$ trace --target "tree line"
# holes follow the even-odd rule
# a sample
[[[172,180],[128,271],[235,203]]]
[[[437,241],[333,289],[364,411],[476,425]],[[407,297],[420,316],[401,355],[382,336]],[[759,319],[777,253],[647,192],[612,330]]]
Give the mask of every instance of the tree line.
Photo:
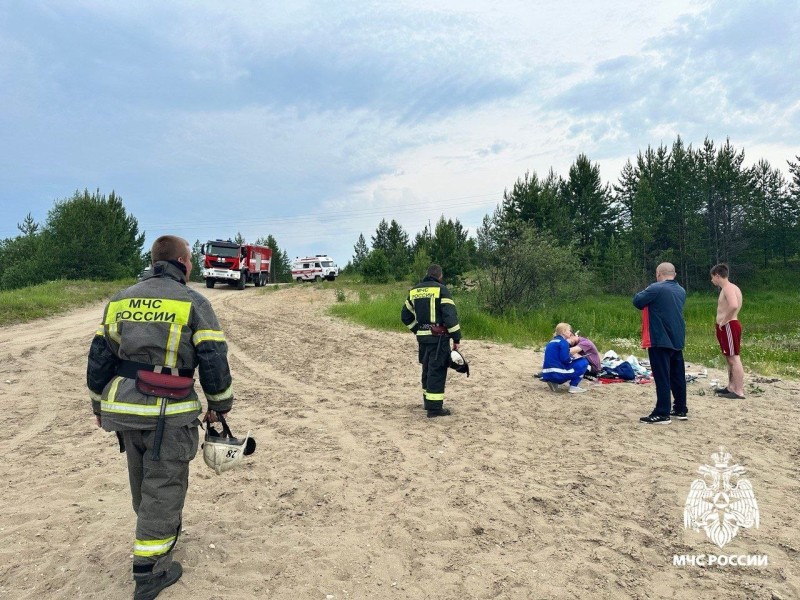
[[[43,224],[37,223],[29,213],[17,226],[21,235],[0,240],[0,290],[16,289],[58,279],[75,280],[79,279],[112,280],[133,277],[150,263],[150,252],[144,250],[145,233],[140,231],[137,219],[126,211],[121,197],[113,191],[109,195],[86,190],[76,192],[70,197],[55,201]],[[291,281],[291,265],[287,252],[280,248],[273,235],[265,235],[254,243],[272,248],[271,281]],[[201,240],[196,240],[193,246],[195,264],[191,276],[193,280],[201,280]],[[243,244],[244,238],[237,232],[236,240]]]
[[[568,297],[598,289],[613,293],[628,293],[652,281],[656,264],[666,261],[675,263],[681,283],[690,290],[708,286],[708,268],[719,262],[728,262],[739,280],[753,277],[761,268],[773,265],[788,267],[800,250],[800,162],[788,161],[789,179],[763,159],[745,168],[744,151],[735,149],[729,139],[718,148],[709,138],[696,150],[679,137],[669,146],[650,147],[625,163],[615,185],[602,183],[598,165],[581,153],[563,178],[551,169],[544,178],[528,171],[507,190],[493,213],[486,216],[472,238],[457,220],[440,219],[432,233],[427,227],[412,240],[396,221],[380,221],[369,250],[362,233],[356,244],[353,261],[348,267],[368,280],[415,279],[426,261],[439,262],[449,277],[456,280],[470,272],[488,309],[501,312],[513,307],[526,307],[557,297]]]

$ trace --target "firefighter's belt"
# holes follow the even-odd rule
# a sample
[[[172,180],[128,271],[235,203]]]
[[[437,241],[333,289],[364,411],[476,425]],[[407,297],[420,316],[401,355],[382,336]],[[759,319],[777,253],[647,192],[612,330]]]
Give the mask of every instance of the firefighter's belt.
[[[135,380],[139,371],[153,371],[185,377],[194,377],[194,369],[181,369],[157,366],[145,363],[136,362],[136,361],[121,360],[117,368],[117,375]]]
[[[424,324],[419,327],[420,330],[429,330],[432,336],[441,336],[448,335],[448,329],[444,325],[434,324]]]
[[[175,400],[181,400],[187,398],[192,392],[194,383],[194,379],[190,377],[175,376],[167,374],[141,370],[136,375],[136,389],[143,394],[150,396],[155,396]]]

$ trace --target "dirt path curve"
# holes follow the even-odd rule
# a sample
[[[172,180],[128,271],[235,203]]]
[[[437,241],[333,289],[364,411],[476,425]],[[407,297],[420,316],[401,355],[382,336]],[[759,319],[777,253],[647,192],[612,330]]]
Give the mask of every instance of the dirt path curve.
[[[800,518],[794,507],[799,496],[798,382],[763,385],[764,394],[736,403],[711,398],[703,381],[690,385],[691,420],[666,426],[638,426],[637,418],[652,408],[654,389],[630,384],[598,386],[580,397],[551,393],[531,376],[542,359],[539,353],[466,339],[463,349],[472,366],[473,377],[450,374],[446,403],[456,414],[446,419],[427,419],[421,405],[415,342],[411,335],[377,332],[325,316],[334,291],[308,284],[277,289],[200,289],[213,303],[228,337],[237,402],[229,420],[236,433],[251,429],[260,446],[242,469],[217,477],[199,459],[193,462],[181,541],[175,554],[185,565],[185,578],[159,597],[180,599],[277,598],[285,599],[376,598],[800,598]],[[100,304],[65,315],[0,329],[0,384],[6,417],[0,443],[0,480],[4,485],[0,515],[0,598],[130,598],[130,550],[134,523],[124,463],[112,436],[94,427],[85,386],[86,353],[103,308]],[[747,469],[761,509],[760,529],[743,530],[721,551],[700,533],[683,530],[682,507],[697,469],[719,445],[725,445]],[[696,568],[672,566],[674,554],[768,555],[769,567]]]

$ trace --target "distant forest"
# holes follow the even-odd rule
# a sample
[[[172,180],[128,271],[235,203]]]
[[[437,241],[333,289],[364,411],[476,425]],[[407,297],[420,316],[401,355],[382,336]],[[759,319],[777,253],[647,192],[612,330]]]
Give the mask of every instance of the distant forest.
[[[762,159],[745,168],[743,150],[737,150],[728,139],[720,148],[707,138],[699,148],[687,147],[679,136],[671,146],[649,147],[626,163],[614,184],[602,183],[598,165],[581,153],[564,177],[551,170],[545,175],[526,172],[504,192],[502,201],[472,235],[458,220],[442,216],[434,226],[410,236],[396,220],[382,220],[368,243],[363,234],[357,239],[352,260],[345,269],[367,281],[410,281],[419,278],[430,261],[441,264],[449,281],[477,288],[487,308],[500,312],[596,291],[627,294],[652,280],[656,264],[667,260],[675,264],[680,282],[690,290],[708,288],[708,268],[721,261],[730,264],[733,280],[754,280],[765,270],[781,269],[796,275],[800,242],[800,157],[787,161],[788,176]],[[14,289],[54,279],[114,279],[136,275],[148,260],[136,218],[127,213],[118,194],[82,191],[55,203],[43,225],[28,216],[18,225],[20,235],[0,241],[0,289]],[[289,257],[271,234],[258,240],[273,247],[276,271],[272,280],[288,280]]]
[[[441,262],[446,274],[456,279],[471,273],[479,285],[489,306],[499,309],[597,289],[613,293],[628,293],[653,280],[656,264],[667,261],[675,264],[680,282],[689,289],[708,289],[709,268],[720,261],[731,265],[733,279],[753,279],[764,267],[795,267],[800,247],[800,162],[787,161],[789,177],[763,159],[745,168],[743,150],[737,150],[728,140],[718,148],[707,138],[699,148],[687,147],[679,136],[671,146],[649,147],[625,164],[615,184],[602,184],[598,165],[579,154],[565,178],[551,170],[543,177],[528,171],[507,190],[493,214],[487,215],[472,238],[459,222],[442,218],[430,232],[427,227],[412,240],[396,221],[379,223],[369,249],[363,234],[358,240],[351,269],[372,280],[416,278],[420,273],[419,267],[427,261]]]
[[[0,290],[18,289],[52,280],[111,280],[132,278],[150,263],[150,252],[143,249],[145,234],[140,232],[137,219],[126,211],[121,197],[113,191],[109,195],[85,190],[74,192],[72,196],[55,202],[44,224],[37,223],[29,213],[17,226],[21,233],[16,237],[0,240]],[[272,247],[271,281],[291,281],[288,253],[280,248],[272,234],[257,238],[254,243]],[[192,280],[202,281],[199,261],[201,241],[197,239],[193,245],[195,264],[192,274]],[[241,244],[245,240],[238,232],[234,239]]]

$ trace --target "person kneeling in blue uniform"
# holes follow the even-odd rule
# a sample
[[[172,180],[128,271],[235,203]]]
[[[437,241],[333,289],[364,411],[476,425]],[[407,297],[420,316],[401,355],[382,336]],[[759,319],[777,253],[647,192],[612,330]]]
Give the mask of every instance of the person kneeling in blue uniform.
[[[570,351],[569,339],[572,335],[572,327],[566,323],[559,323],[556,328],[553,339],[547,345],[545,349],[544,360],[541,378],[547,383],[551,391],[558,391],[560,384],[570,381],[569,393],[582,393],[588,391],[578,386],[589,366],[588,360],[584,357],[579,357],[573,360]]]

